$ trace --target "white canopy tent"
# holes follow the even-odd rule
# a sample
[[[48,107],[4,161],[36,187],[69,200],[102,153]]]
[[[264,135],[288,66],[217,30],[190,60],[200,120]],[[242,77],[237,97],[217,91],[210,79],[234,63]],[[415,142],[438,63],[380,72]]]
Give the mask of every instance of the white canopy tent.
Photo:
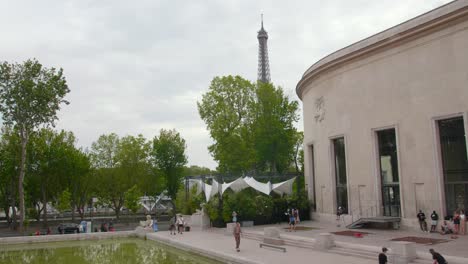
[[[263,183],[256,180],[252,177],[247,176],[245,177],[241,177],[231,182],[221,184],[213,179],[212,185],[204,183],[202,180],[191,180],[189,183],[190,188],[195,185],[198,185],[197,191],[200,190],[200,192],[204,190],[205,196],[207,201],[217,194],[222,195],[228,188],[235,192],[238,192],[246,188],[250,187],[269,196],[272,191],[281,195],[285,194],[292,195],[292,186],[296,177],[283,182],[272,184],[271,182]]]

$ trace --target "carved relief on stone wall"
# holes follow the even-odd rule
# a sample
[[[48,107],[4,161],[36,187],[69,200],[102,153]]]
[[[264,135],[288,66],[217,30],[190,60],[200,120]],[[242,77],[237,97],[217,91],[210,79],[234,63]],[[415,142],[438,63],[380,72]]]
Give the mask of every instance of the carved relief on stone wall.
[[[325,103],[324,98],[325,97],[321,96],[315,100],[315,113],[314,117],[316,122],[318,123],[324,120],[325,114]]]

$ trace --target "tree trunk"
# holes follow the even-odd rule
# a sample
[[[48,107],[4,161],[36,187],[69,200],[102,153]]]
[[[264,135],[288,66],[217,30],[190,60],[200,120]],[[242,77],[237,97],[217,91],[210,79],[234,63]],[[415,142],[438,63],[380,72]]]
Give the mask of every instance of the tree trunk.
[[[25,205],[24,188],[23,184],[25,175],[25,165],[26,161],[27,149],[28,136],[26,131],[24,131],[24,128],[21,128],[21,155],[20,170],[18,182],[18,190],[20,206],[19,211],[20,209],[20,217],[19,230],[22,234],[24,230],[24,222],[26,214]]]

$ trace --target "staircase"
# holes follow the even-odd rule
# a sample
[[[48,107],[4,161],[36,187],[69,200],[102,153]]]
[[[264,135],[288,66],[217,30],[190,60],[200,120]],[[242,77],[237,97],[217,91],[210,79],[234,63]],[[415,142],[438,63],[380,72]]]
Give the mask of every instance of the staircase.
[[[379,216],[377,204],[369,207],[363,211],[359,208],[352,210],[351,219],[351,224],[345,226],[349,229],[353,229],[360,228],[369,223],[392,223],[395,229],[399,228],[399,224],[401,220],[401,217],[385,216]]]
[[[305,238],[300,238],[296,236],[291,236],[287,234],[282,233],[280,237],[284,242],[284,245],[289,246],[300,247],[298,248],[314,249],[315,239],[308,238],[304,237]],[[263,232],[257,231],[244,231],[243,234],[243,238],[248,239],[255,240],[263,242],[263,238],[264,238]]]
[[[399,226],[401,219],[400,217],[394,217],[380,216],[376,216],[374,217],[366,217],[360,218],[357,220],[346,226],[349,229],[353,229],[360,228],[364,225],[368,223],[393,223],[394,226]]]

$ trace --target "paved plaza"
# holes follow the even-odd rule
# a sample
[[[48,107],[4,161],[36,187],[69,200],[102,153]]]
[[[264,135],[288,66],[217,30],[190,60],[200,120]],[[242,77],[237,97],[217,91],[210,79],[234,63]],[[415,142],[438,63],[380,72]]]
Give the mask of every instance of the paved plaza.
[[[182,235],[171,235],[165,231],[148,234],[148,238],[161,241],[174,246],[203,254],[211,254],[228,262],[237,263],[287,263],[291,261],[311,261],[316,260],[322,263],[375,263],[377,259],[377,250],[383,246],[392,248],[392,239],[411,236],[424,238],[447,239],[447,242],[431,245],[415,244],[416,249],[419,259],[413,263],[430,263],[430,257],[428,250],[432,248],[446,256],[452,257],[453,263],[468,263],[468,236],[459,236],[455,239],[435,233],[429,233],[407,230],[358,229],[354,230],[370,233],[360,237],[334,235],[334,241],[360,246],[369,250],[367,257],[353,256],[342,254],[336,254],[336,251],[329,251],[298,247],[286,244],[286,254],[279,250],[259,248],[260,241],[252,238],[254,234],[262,236],[264,228],[274,226],[280,229],[282,238],[292,240],[317,239],[321,233],[327,233],[350,230],[342,227],[337,227],[335,223],[322,223],[314,221],[304,221],[299,226],[315,228],[311,230],[299,230],[295,232],[287,232],[285,224],[258,226],[243,228],[244,236],[241,243],[241,252],[237,253],[234,248],[234,238],[224,234],[224,229],[214,228],[204,231],[198,231],[186,232]],[[372,258],[373,252],[375,252],[375,259]]]
[[[355,238],[357,237],[334,235],[335,241],[349,242],[372,246],[385,247],[391,247],[391,239],[406,237],[410,236],[419,237],[441,239],[446,239],[448,242],[431,245],[416,244],[416,250],[420,252],[427,252],[431,248],[446,255],[468,258],[468,235],[462,236],[456,236],[456,239],[451,239],[451,235],[442,235],[438,233],[427,233],[420,231],[408,230],[402,229],[398,230],[384,229],[348,229],[344,227],[337,227],[336,223],[327,223],[315,221],[305,221],[300,223],[300,226],[303,226],[317,228],[312,230],[292,232],[284,232],[283,234],[287,235],[312,238],[317,238],[320,233],[325,233],[349,230],[366,232],[369,233],[361,238]],[[245,231],[251,231],[262,232],[266,226],[255,226],[251,228],[244,228]],[[284,231],[287,226],[285,223],[280,225],[268,225],[271,226],[276,226]]]
[[[169,232],[160,232],[148,234],[148,238],[160,241],[164,241],[170,245],[196,252],[207,253],[214,255],[227,262],[253,264],[259,263],[280,264],[290,263],[297,261],[312,263],[337,263],[360,264],[375,263],[375,260],[365,259],[340,255],[332,254],[324,252],[290,246],[286,246],[286,253],[273,249],[260,248],[258,240],[245,239],[241,239],[241,251],[236,253],[234,238],[231,236],[226,236],[217,232],[208,232],[195,231],[191,232],[187,232],[182,235],[170,235]]]

